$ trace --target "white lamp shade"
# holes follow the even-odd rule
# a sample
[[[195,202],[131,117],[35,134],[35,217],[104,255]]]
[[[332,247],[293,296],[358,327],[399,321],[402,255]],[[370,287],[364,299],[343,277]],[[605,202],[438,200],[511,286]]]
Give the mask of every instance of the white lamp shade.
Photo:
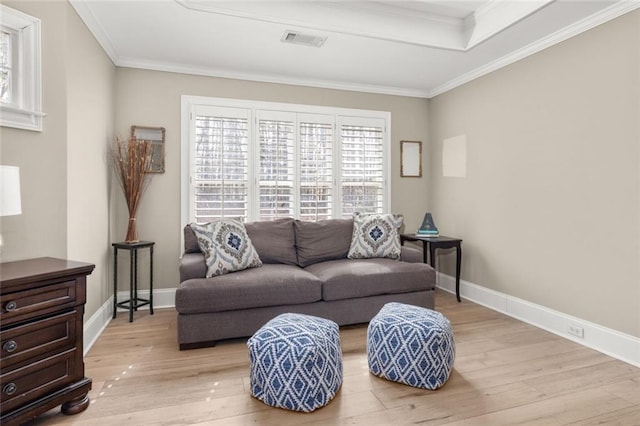
[[[20,182],[19,167],[0,165],[0,216],[4,216],[17,215],[22,213],[21,207]]]

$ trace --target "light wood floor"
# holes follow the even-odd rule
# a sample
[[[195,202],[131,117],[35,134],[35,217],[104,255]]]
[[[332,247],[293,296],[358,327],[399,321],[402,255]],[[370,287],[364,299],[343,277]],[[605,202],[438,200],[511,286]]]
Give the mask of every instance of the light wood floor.
[[[566,424],[589,425],[601,424],[640,425],[640,369],[467,301],[458,304],[452,295],[438,291],[435,306],[453,322],[457,353],[453,373],[447,384],[437,391],[422,390],[380,379],[368,373],[365,349],[366,325],[346,327],[341,330],[344,368],[343,386],[330,404],[309,414],[271,408],[250,396],[246,339],[224,342],[215,347],[179,352],[176,340],[176,314],[173,309],[157,310],[152,317],[147,310],[138,312],[132,324],[127,322],[127,314],[121,314],[110,324],[86,357],[86,375],[94,380],[90,406],[84,413],[67,417],[56,410],[49,411],[35,421],[34,425],[76,424],[81,425],[279,425],[326,424],[393,425],[418,424],[431,425],[498,425],[509,424],[562,425]]]

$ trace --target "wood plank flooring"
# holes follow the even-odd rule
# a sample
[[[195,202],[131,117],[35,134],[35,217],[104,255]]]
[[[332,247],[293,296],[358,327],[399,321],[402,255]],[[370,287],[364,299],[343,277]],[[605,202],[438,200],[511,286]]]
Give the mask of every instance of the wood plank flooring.
[[[438,291],[435,308],[447,316],[453,324],[457,353],[453,373],[445,386],[436,391],[422,390],[384,380],[369,374],[365,351],[366,325],[343,327],[341,331],[344,371],[343,386],[330,404],[312,413],[306,414],[271,408],[250,396],[246,339],[222,342],[213,348],[179,351],[176,339],[176,312],[172,309],[157,310],[152,317],[147,310],[136,313],[134,323],[128,323],[128,315],[123,313],[111,322],[86,357],[86,375],[92,378],[91,404],[85,412],[74,416],[64,416],[58,409],[49,411],[34,421],[32,425],[249,425],[499,425],[597,425],[640,425],[640,369],[470,302],[457,303],[452,295]]]

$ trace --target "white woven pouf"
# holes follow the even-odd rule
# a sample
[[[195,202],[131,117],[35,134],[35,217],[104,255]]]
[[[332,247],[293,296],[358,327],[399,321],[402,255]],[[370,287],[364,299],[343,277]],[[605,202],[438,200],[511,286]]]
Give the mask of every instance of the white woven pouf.
[[[371,373],[389,380],[420,388],[436,390],[443,385],[449,378],[455,357],[455,347],[452,328],[449,320],[440,313],[426,308],[393,302],[385,305],[370,322],[367,332],[367,353],[369,368]]]
[[[334,321],[307,315],[287,313],[278,316],[268,322],[253,335],[247,342],[250,360],[250,382],[252,395],[271,406],[298,411],[309,412],[326,405],[332,400],[342,383],[343,374],[341,345],[338,326]]]

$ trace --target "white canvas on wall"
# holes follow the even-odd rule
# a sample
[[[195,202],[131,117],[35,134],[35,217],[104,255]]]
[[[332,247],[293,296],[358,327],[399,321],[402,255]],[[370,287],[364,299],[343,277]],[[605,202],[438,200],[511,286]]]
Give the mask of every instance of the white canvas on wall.
[[[465,134],[443,140],[442,160],[443,176],[448,177],[466,177],[467,159],[467,139]]]

